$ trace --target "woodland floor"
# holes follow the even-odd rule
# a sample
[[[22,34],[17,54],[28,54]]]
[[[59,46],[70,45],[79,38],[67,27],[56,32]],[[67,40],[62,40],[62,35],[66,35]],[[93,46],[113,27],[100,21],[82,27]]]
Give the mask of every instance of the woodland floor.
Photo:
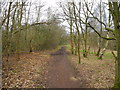
[[[53,53],[53,51],[35,52],[34,52],[27,54],[22,54],[20,55],[20,59],[18,62],[15,58],[15,55],[10,57],[8,62],[5,61],[5,57],[3,57],[3,87],[6,88],[22,87],[23,88],[68,88],[108,88],[113,86],[114,82],[114,70],[115,72],[114,63],[114,58],[112,57],[108,54],[106,54],[103,60],[98,60],[96,56],[92,54],[89,55],[89,58],[83,58],[82,56],[82,64],[78,64],[78,61],[77,56],[73,55],[71,55],[68,51],[67,52],[63,46],[62,48],[57,51]]]

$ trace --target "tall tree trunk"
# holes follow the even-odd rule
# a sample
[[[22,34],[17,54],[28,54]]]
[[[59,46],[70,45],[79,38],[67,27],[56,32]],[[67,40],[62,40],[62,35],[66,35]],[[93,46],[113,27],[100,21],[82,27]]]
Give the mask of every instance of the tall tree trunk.
[[[102,41],[102,39],[103,38],[99,37],[98,46],[98,50],[96,56],[99,56],[101,51]],[[102,0],[100,0],[100,21],[102,21]],[[100,23],[100,35],[102,35],[102,23]]]
[[[25,16],[29,15],[27,16],[29,17],[25,17],[26,27],[25,36],[26,44],[27,42],[27,32],[28,28],[27,30],[29,19],[31,7],[31,3],[30,1],[30,6],[28,12]],[[27,11],[27,10],[26,9],[26,11]]]
[[[84,30],[81,22],[81,14],[80,16],[81,12],[81,2],[79,2],[79,11],[78,9],[79,15],[79,22],[80,26],[83,39],[83,48],[84,46],[83,51],[83,57],[87,57],[88,52],[87,49],[87,44],[88,30],[88,25],[87,27],[88,19],[88,11],[82,10],[84,11],[85,21],[85,28]],[[82,43],[82,42],[81,41],[81,43]]]
[[[80,52],[80,33],[78,31],[78,53],[79,65],[81,63],[81,59]]]
[[[88,52],[87,49],[87,38],[88,32],[87,28],[88,30],[87,23],[87,16],[86,19],[85,23],[86,23],[85,29],[85,33],[84,44],[84,49],[83,56],[86,57],[87,57]]]
[[[29,52],[32,52],[32,38],[30,41],[30,48]]]
[[[114,26],[116,31],[116,35],[117,47],[117,56],[116,69],[116,74],[115,81],[115,85],[120,88],[120,24],[119,26],[120,22],[120,15],[118,5],[118,3],[116,2],[113,3],[114,9],[114,14],[115,12],[114,19]],[[116,18],[116,16],[117,16],[117,17]]]
[[[120,14],[119,9],[118,2],[109,2],[109,8],[112,14],[114,23],[115,33],[116,38],[117,50],[117,56],[115,66],[116,67],[115,70],[115,80],[114,87],[116,88],[120,88]]]
[[[78,63],[80,64],[81,62],[80,49],[80,33],[79,28],[77,23],[77,19],[75,6],[74,1],[73,3],[74,15],[76,28],[78,37],[78,50],[77,48],[78,54],[78,61],[79,59]]]
[[[20,52],[20,42],[21,30],[21,23],[23,15],[23,9],[25,2],[22,2],[21,7],[20,5],[20,10],[18,10],[18,31],[19,31],[17,35],[17,60],[20,60],[20,54],[19,56]]]
[[[72,24],[72,19],[70,17],[70,37],[71,49],[71,53],[74,54],[74,50],[73,41],[73,37]]]
[[[74,39],[73,34],[73,27],[72,29],[73,25],[72,14],[72,9],[68,3],[69,8],[68,6],[69,12],[69,16],[70,14],[69,20],[70,18],[70,25],[69,23],[70,27],[70,41],[71,49],[71,53],[74,54],[74,48],[73,37]]]
[[[8,62],[9,54],[9,44],[10,46],[9,38],[10,40],[9,35],[9,26],[10,14],[11,10],[12,2],[10,2],[9,5],[8,13],[7,20],[6,33],[6,43],[7,41],[6,46],[6,51],[5,49],[7,56],[7,60]]]
[[[74,45],[75,47],[74,54],[77,55],[77,35],[75,33],[74,38]]]
[[[120,89],[120,29],[116,29],[117,31],[117,57],[116,68],[117,66],[116,70],[117,68],[116,72],[117,76],[116,74],[116,83],[115,83]],[[119,27],[120,27],[120,26],[119,25]]]

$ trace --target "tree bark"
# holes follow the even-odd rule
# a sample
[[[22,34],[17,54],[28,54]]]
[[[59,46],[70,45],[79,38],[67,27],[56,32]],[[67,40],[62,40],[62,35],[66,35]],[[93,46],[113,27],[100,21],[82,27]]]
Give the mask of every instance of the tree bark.
[[[74,54],[74,48],[73,37],[74,39],[73,34],[73,27],[72,29],[73,25],[72,14],[72,8],[70,7],[70,3],[68,3],[69,16],[71,16],[69,18],[70,22],[69,26],[70,24],[70,37],[71,49],[71,53]]]
[[[5,49],[7,56],[7,60],[8,62],[9,54],[9,44],[10,46],[9,38],[10,40],[9,35],[9,26],[10,14],[11,10],[12,2],[10,2],[9,5],[8,13],[7,20],[6,33],[6,51]]]
[[[23,9],[25,2],[22,2],[22,3],[19,10],[18,11],[18,29],[19,33],[17,35],[17,60],[20,60],[20,54],[19,56],[20,52],[20,42],[21,30],[21,23],[23,15]]]
[[[96,56],[99,56],[101,51],[102,41],[102,39],[103,38],[99,37],[98,46],[98,50]],[[102,21],[102,0],[100,0],[100,21]],[[100,23],[100,33],[102,36],[102,23]]]
[[[75,32],[74,39],[74,45],[75,47],[74,54],[77,55],[77,36]]]
[[[78,60],[79,60],[78,62],[80,65],[81,61],[80,50],[80,33],[79,28],[77,23],[77,19],[75,6],[74,1],[73,3],[74,15],[76,28],[78,37],[78,50],[77,48],[78,56]]]
[[[74,49],[73,42],[73,38],[72,25],[72,19],[70,17],[70,37],[71,49],[71,53],[74,54]]]
[[[116,67],[115,70],[115,79],[114,88],[120,88],[120,14],[119,9],[118,2],[109,2],[109,8],[112,14],[113,18],[114,25],[115,31],[116,40],[117,48],[117,56],[115,66]]]

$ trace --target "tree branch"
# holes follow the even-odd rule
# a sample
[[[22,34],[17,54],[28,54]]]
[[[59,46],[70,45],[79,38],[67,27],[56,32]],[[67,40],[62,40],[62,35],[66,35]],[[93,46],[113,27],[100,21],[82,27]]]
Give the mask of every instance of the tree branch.
[[[32,26],[43,24],[51,25],[50,24],[52,23],[48,22],[41,22],[39,23],[34,23],[30,25],[29,25],[26,27],[23,26],[23,28],[21,28],[21,31]],[[16,31],[11,34],[15,34],[19,32],[17,29]]]
[[[89,17],[89,18],[93,18],[97,20],[97,21],[105,26],[105,30],[110,31],[114,34],[113,29],[107,28],[106,24],[98,19],[98,18],[94,16],[94,15],[89,9],[87,3],[85,3],[87,9],[92,16],[93,17]]]
[[[98,35],[100,37],[107,40],[117,40],[114,38],[107,38],[102,36],[92,25],[89,24],[91,23],[88,23],[89,25]]]

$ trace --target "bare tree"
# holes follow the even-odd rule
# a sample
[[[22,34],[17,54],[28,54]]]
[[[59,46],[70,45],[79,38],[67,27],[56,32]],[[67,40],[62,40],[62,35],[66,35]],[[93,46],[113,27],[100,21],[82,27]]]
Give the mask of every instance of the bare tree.
[[[109,2],[109,8],[110,12],[112,15],[114,24],[115,34],[116,41],[117,47],[117,52],[116,65],[116,69],[115,82],[114,87],[116,87],[120,88],[120,2]]]
[[[77,15],[76,11],[75,2],[72,2],[73,7],[74,17],[75,20],[74,20],[76,27],[78,39],[77,41],[78,45],[77,47],[78,51],[77,49],[78,52],[78,56],[79,62],[80,64],[81,62],[80,49],[80,31],[78,25],[77,21],[78,23]]]
[[[5,47],[6,51],[5,49],[7,56],[7,60],[8,62],[9,52],[9,44],[10,46],[9,39],[9,27],[10,19],[10,15],[12,4],[12,2],[9,2],[9,6],[7,16],[7,20],[6,25],[7,23],[6,28],[6,42],[7,40],[6,45],[6,49]]]
[[[116,60],[116,67],[115,72],[116,70],[115,77],[115,82],[114,87],[115,87],[119,88],[120,86],[120,24],[119,26],[120,20],[120,16],[119,18],[120,14],[120,11],[119,13],[120,6],[119,2],[111,2],[113,1],[109,2],[109,11],[112,15],[114,24],[114,29],[112,29],[106,26],[107,25],[96,17],[94,15],[89,9],[87,3],[86,5],[87,9],[90,13],[94,19],[95,19],[103,25],[104,25],[105,29],[105,30],[109,31],[113,33],[113,35],[114,35],[116,36],[111,38],[110,36],[109,38],[107,37],[102,36],[89,22],[88,25],[102,38],[108,40],[116,40],[117,48],[117,56],[114,55]]]
[[[67,4],[60,3],[59,5],[62,9],[64,14],[65,19],[69,25],[70,33],[70,43],[71,49],[71,53],[74,54],[74,43],[73,36],[74,38],[73,32],[74,34],[73,29],[73,9],[70,2],[67,2]],[[62,19],[63,19],[63,18],[62,17]]]

